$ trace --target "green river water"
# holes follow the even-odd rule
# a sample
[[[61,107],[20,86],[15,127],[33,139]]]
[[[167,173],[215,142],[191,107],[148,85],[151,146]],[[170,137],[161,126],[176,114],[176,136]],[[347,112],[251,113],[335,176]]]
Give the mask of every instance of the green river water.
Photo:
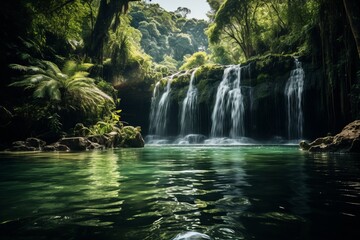
[[[170,146],[149,146],[142,149],[127,149],[74,153],[0,153],[0,239],[23,240],[43,239],[120,240],[139,240],[172,239],[179,233],[190,231],[206,234],[212,239],[224,240],[229,239],[360,239],[360,163],[358,155],[328,154],[313,154],[302,152],[295,147],[283,146],[234,146],[230,147],[188,146],[184,147]]]

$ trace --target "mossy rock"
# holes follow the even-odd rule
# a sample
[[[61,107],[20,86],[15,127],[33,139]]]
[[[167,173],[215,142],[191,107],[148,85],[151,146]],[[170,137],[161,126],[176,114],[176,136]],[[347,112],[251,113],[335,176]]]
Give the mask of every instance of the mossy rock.
[[[212,100],[215,99],[216,92],[219,84],[220,84],[221,80],[220,78],[217,82],[215,82],[209,83],[207,79],[203,79],[201,80],[200,80],[197,86],[198,88],[198,99],[199,103],[201,103],[212,104]]]
[[[284,73],[284,72],[288,72],[292,70],[294,67],[294,58],[288,55],[268,55],[252,60],[255,65],[253,68],[253,72],[257,75],[261,74],[262,73],[266,73],[270,75],[280,75]]]
[[[145,143],[145,142],[140,132],[141,131],[140,127],[139,127],[126,126],[121,129],[121,134],[122,140],[121,147],[125,147],[136,148],[144,147]]]
[[[205,79],[210,83],[216,82],[222,79],[223,74],[225,67],[226,66],[215,64],[208,64],[201,66],[197,71],[195,77],[196,75],[196,79],[198,79],[197,83],[198,82]]]
[[[270,81],[270,77],[269,74],[265,73],[260,73],[259,75],[258,73],[256,80],[256,84],[259,84],[265,82]]]
[[[172,88],[180,88],[188,86],[191,78],[191,74],[189,72],[185,72],[185,73],[180,74],[176,76],[174,76],[172,83]]]

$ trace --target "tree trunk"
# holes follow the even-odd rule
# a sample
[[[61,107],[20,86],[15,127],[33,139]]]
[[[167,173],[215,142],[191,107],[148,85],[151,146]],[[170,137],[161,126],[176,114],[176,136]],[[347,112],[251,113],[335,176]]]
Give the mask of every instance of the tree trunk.
[[[359,12],[360,14],[360,9],[359,5],[358,0],[343,0],[343,5],[344,3],[345,10],[351,29],[352,33],[354,37],[357,48],[359,59],[360,57],[360,20]]]
[[[109,29],[112,23],[115,16],[122,12],[127,12],[129,2],[136,1],[141,1],[139,0],[101,0],[97,18],[91,36],[90,41],[87,45],[87,53],[94,63],[102,64],[103,59],[103,48],[104,42],[108,34]]]

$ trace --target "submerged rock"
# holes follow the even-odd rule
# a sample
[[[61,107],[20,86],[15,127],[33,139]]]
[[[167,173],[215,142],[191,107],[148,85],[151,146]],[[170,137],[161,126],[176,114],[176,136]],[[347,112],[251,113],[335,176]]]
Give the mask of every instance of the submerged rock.
[[[330,136],[319,138],[314,141],[310,143],[306,143],[305,141],[301,141],[299,145],[302,150],[306,150],[310,152],[347,152],[360,153],[360,120],[357,120],[344,127],[341,132],[334,136]]]
[[[208,235],[192,231],[188,231],[188,232],[181,233],[179,234],[174,238],[171,240],[201,240],[206,239],[211,240],[211,239]]]

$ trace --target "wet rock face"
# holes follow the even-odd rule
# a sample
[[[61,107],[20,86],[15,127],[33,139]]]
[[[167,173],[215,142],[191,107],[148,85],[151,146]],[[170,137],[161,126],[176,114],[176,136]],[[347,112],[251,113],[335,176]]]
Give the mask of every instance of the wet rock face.
[[[133,127],[128,126],[123,128],[128,131],[122,135],[118,132],[111,132],[107,134],[101,135],[95,135],[87,137],[68,137],[60,139],[59,141],[52,144],[46,145],[46,142],[36,138],[29,138],[24,141],[19,141],[13,142],[12,146],[8,151],[43,151],[48,152],[59,151],[63,152],[74,151],[100,150],[117,147],[126,148],[140,148],[145,146],[145,142],[140,132],[139,132]]]
[[[138,132],[134,138],[129,138],[125,139],[123,145],[122,143],[122,147],[139,148],[140,148],[144,147],[145,143],[144,139],[143,139],[141,134],[139,133]]]
[[[11,146],[10,151],[41,151],[46,144],[47,143],[37,138],[28,138],[24,141],[16,141],[12,143],[12,148]]]
[[[334,136],[329,136],[317,139],[309,144],[304,141],[300,142],[300,148],[304,150],[308,150],[310,152],[345,152],[360,153],[360,120],[357,120],[344,127],[341,132]]]
[[[90,141],[86,138],[82,137],[72,137],[68,138],[64,138],[62,139],[58,142],[61,146],[62,145],[68,146],[70,150],[75,151],[83,151],[87,150],[87,147],[91,145]]]

